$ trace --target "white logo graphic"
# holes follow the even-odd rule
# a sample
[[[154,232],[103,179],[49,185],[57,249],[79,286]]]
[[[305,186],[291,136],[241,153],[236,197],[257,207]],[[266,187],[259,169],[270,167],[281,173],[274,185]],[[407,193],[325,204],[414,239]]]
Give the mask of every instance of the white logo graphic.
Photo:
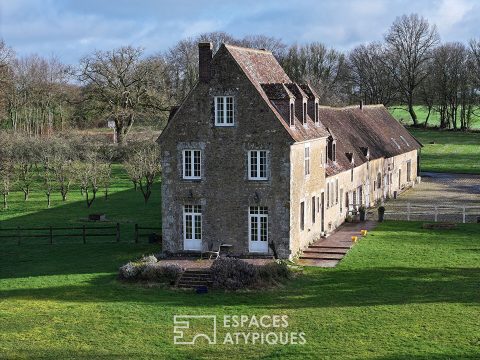
[[[216,344],[216,324],[217,326],[216,315],[174,315],[174,337],[174,344],[185,345],[194,345],[196,340],[199,338],[203,338],[207,340],[209,345]],[[206,334],[204,329],[206,324],[211,324],[210,332]],[[202,328],[201,332],[197,330],[199,326]]]

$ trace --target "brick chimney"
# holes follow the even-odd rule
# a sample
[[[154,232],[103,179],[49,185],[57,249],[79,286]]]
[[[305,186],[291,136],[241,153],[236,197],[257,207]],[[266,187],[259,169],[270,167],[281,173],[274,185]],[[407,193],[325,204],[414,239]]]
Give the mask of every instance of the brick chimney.
[[[199,50],[199,81],[204,83],[208,83],[210,81],[211,77],[212,50],[212,42],[203,42],[198,44]]]

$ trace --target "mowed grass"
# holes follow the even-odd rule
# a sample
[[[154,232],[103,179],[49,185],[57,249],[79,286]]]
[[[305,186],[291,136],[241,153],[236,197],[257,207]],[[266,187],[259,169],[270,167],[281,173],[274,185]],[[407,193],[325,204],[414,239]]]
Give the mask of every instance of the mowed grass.
[[[413,125],[410,114],[408,112],[406,106],[395,105],[397,106],[390,106],[389,110],[392,115],[404,125]],[[417,118],[420,125],[424,124],[428,114],[428,110],[423,106],[414,106],[414,109],[417,115]],[[440,124],[440,116],[438,112],[432,110],[432,111],[428,120],[427,126],[432,127],[438,127]],[[472,117],[471,129],[476,130],[480,129],[480,109],[477,108],[474,115]],[[460,121],[458,121],[458,126],[460,126]]]
[[[410,132],[425,146],[421,150],[421,170],[424,171],[472,174],[480,174],[480,132],[473,132],[469,133],[409,128]]]
[[[480,330],[479,323],[480,303],[480,235],[477,224],[459,225],[458,230],[442,231],[423,230],[420,223],[385,222],[360,241],[335,269],[305,268],[304,274],[275,290],[232,293],[215,291],[202,295],[159,287],[143,287],[121,283],[116,280],[116,271],[119,265],[136,256],[157,251],[156,245],[119,243],[115,244],[4,246],[0,255],[0,358],[67,359],[317,359],[480,359]],[[218,345],[208,345],[202,340],[195,345],[173,345],[173,315],[193,315],[257,315],[288,315],[288,328],[276,331],[304,332],[307,343],[303,345],[222,344],[227,331],[259,332],[258,328],[226,329],[218,323]],[[208,333],[211,329],[207,325],[196,328]]]
[[[8,210],[0,209],[0,229],[14,228],[19,227],[24,228],[47,227],[78,227],[84,225],[91,227],[115,226],[116,222],[120,224],[121,241],[133,241],[134,225],[161,228],[160,184],[156,182],[150,200],[145,204],[140,189],[134,192],[133,185],[120,164],[114,164],[112,170],[112,182],[107,200],[104,195],[104,189],[100,188],[95,200],[89,209],[84,198],[75,184],[68,194],[67,202],[63,202],[59,191],[55,190],[52,195],[51,208],[47,208],[47,199],[40,179],[34,184],[29,199],[24,201],[23,194],[16,186],[16,191],[12,191],[8,197]],[[91,222],[87,221],[89,214],[97,214],[102,213],[106,215],[108,221],[102,222]],[[55,242],[82,242],[81,237],[54,237]],[[33,239],[25,237],[20,241],[30,244],[47,243],[47,238],[39,238]],[[99,242],[112,241],[115,237],[99,237],[95,238],[89,237],[87,241]],[[48,233],[48,231],[23,232],[22,235]],[[0,238],[0,243],[14,243],[16,239],[6,239]],[[80,234],[82,230],[68,231],[63,230],[55,233],[73,233]],[[103,230],[102,233],[111,233],[115,230]],[[0,231],[0,235],[7,234]]]

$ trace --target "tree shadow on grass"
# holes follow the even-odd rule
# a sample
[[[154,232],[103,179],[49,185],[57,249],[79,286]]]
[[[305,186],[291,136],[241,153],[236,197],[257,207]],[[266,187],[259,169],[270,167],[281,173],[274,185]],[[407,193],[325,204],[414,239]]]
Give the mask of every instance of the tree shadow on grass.
[[[322,271],[313,271],[296,279],[291,281],[282,288],[263,292],[259,291],[231,293],[220,291],[213,291],[205,295],[197,295],[190,291],[168,290],[160,287],[148,288],[137,285],[121,283],[112,275],[99,274],[76,285],[39,288],[26,288],[5,290],[1,292],[0,299],[26,299],[83,302],[119,302],[154,303],[166,306],[184,306],[201,307],[236,306],[244,304],[270,309],[364,306],[433,303],[437,302],[448,303],[479,304],[480,300],[479,286],[480,268],[409,268],[393,267],[350,270]]]

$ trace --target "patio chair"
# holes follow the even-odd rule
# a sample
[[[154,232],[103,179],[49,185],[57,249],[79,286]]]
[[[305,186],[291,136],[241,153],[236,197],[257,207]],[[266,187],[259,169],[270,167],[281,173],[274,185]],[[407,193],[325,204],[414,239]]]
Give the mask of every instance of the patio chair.
[[[203,255],[206,254],[208,254],[209,255],[208,260],[211,260],[212,258],[215,260],[219,258],[222,247],[232,247],[232,245],[228,244],[221,243],[218,247],[218,250],[212,250],[206,251],[201,253],[201,257],[203,260]]]

